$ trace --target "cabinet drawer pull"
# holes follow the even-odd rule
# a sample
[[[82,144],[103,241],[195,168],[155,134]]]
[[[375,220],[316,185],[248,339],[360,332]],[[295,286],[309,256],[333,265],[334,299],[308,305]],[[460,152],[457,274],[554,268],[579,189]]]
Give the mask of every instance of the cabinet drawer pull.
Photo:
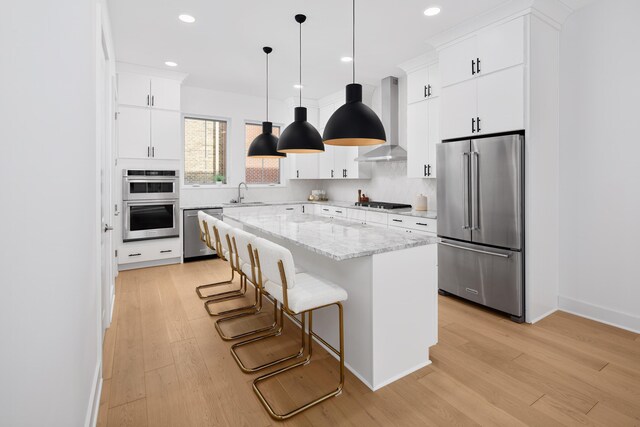
[[[402,223],[403,221],[404,220],[396,219],[392,219],[392,221],[397,222],[398,222]]]
[[[295,209],[291,207],[290,208],[286,208],[284,209],[290,211],[293,210]]]
[[[134,254],[130,254],[127,256],[132,257],[141,256],[141,253],[132,253]]]
[[[429,227],[428,226],[428,224],[424,223],[416,223],[416,225],[421,226]]]
[[[324,211],[329,211],[329,209],[325,208],[321,209]]]
[[[342,214],[344,212],[340,210],[337,210],[334,212]]]
[[[160,253],[170,253],[173,251],[171,250],[161,250]]]

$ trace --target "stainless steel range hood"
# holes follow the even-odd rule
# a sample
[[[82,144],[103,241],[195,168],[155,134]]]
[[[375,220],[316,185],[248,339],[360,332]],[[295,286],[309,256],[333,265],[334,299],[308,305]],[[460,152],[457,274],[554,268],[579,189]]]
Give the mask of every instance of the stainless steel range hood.
[[[407,153],[405,149],[399,146],[398,129],[399,116],[398,85],[398,78],[390,76],[383,79],[381,85],[382,112],[381,119],[385,129],[387,137],[387,142],[383,145],[368,152],[354,159],[360,162],[401,161],[407,161]]]

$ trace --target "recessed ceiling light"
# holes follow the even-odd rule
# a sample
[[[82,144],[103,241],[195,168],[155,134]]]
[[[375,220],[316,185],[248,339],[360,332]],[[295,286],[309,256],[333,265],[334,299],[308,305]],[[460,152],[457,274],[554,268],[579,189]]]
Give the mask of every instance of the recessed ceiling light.
[[[438,7],[428,7],[424,12],[425,15],[428,16],[434,16],[440,13],[441,9]]]
[[[344,62],[349,62],[353,61],[353,58],[348,56],[343,56],[345,57],[341,57],[341,61]]]
[[[195,22],[195,18],[193,16],[186,14],[182,14],[178,17],[182,22],[189,23],[193,23]]]
[[[296,89],[300,89],[304,88],[304,86],[299,84],[295,84],[292,86]]]
[[[166,60],[165,65],[171,67],[176,67],[178,64],[175,62],[171,61],[167,61]]]

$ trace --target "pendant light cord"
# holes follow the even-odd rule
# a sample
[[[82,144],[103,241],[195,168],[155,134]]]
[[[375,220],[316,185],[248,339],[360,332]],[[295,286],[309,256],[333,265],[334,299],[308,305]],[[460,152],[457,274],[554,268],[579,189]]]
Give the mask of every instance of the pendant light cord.
[[[266,57],[266,120],[268,123],[269,119],[269,59],[269,55],[267,52]]]
[[[299,38],[299,91],[299,102],[301,108],[302,106],[302,36],[301,32],[302,26],[302,22],[300,23]]]
[[[356,41],[355,34],[356,17],[355,14],[355,0],[353,0],[352,3],[352,75],[353,83],[355,83],[355,65],[356,61],[355,54],[355,39]]]

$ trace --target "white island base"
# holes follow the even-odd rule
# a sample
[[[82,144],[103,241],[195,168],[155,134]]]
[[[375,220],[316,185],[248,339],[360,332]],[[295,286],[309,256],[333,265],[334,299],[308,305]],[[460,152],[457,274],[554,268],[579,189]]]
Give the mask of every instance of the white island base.
[[[243,228],[252,233],[286,247],[292,252],[296,265],[309,272],[332,281],[348,291],[348,300],[344,302],[345,354],[345,366],[370,388],[374,391],[431,363],[429,357],[429,347],[437,343],[437,245],[432,244],[337,261],[245,224]],[[333,306],[313,312],[313,331],[335,347],[339,347],[338,334],[338,317]]]

